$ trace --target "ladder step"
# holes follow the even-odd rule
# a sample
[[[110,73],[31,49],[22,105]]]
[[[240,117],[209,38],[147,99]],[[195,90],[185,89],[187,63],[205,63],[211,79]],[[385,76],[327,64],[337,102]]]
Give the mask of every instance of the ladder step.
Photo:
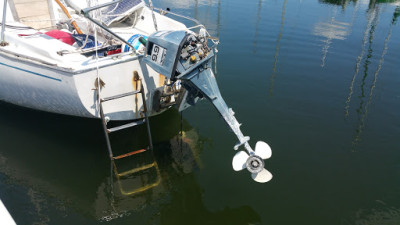
[[[134,91],[130,92],[117,95],[104,98],[101,99],[101,102],[105,102],[107,101],[116,99],[129,96],[131,95],[135,95],[136,94],[141,93],[141,90],[137,90],[139,91]]]
[[[139,149],[141,150],[137,150],[124,154],[114,157],[112,158],[116,159],[119,159],[134,155],[140,153],[147,151],[147,149]]]
[[[120,177],[126,176],[132,174],[145,170],[149,169],[153,167],[157,166],[156,162],[153,162],[153,163],[142,166],[137,168],[131,169],[131,170],[119,173],[116,173],[117,176]]]
[[[119,126],[107,129],[107,132],[110,133],[121,130],[136,126],[141,124],[145,123],[146,120],[144,119],[140,120],[139,120],[129,123]]]

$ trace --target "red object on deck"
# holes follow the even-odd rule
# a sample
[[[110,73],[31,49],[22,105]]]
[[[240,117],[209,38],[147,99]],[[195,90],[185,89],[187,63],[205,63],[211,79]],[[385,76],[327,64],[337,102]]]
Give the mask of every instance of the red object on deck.
[[[107,55],[111,55],[121,53],[122,52],[120,48],[119,49],[111,50],[107,52]]]
[[[72,45],[76,42],[70,33],[58,30],[52,30],[45,33],[45,34],[51,37],[59,40],[67,44]]]

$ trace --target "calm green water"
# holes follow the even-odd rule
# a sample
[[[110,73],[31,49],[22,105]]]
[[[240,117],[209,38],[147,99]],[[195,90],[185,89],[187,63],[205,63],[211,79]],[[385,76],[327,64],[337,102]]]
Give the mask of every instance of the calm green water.
[[[171,110],[151,120],[155,148],[154,157],[159,167],[161,182],[157,187],[138,195],[128,197],[121,194],[117,180],[112,177],[100,121],[74,118],[24,109],[0,102],[0,197],[6,205],[18,224],[186,224],[347,225],[400,225],[400,75],[398,71],[400,60],[400,1],[336,0],[256,0],[250,1],[228,0],[169,1],[157,0],[155,4],[163,8],[170,7],[172,11],[195,17],[209,27],[212,34],[220,38],[217,78],[223,95],[229,106],[233,108],[245,134],[251,137],[251,146],[259,139],[268,142],[273,150],[273,157],[266,161],[266,167],[275,175],[271,182],[264,184],[254,183],[247,171],[234,172],[231,168],[235,138],[208,102],[203,102],[184,112],[182,125],[185,135],[180,139],[181,120],[178,112]],[[140,127],[111,137],[118,147],[116,151],[125,151],[143,147],[145,127]],[[156,180],[155,169],[142,173],[143,182],[151,183]],[[123,181],[124,190],[134,187],[141,180],[133,176]],[[145,155],[137,161],[152,162],[153,155]],[[124,168],[136,162],[124,161],[119,168]]]

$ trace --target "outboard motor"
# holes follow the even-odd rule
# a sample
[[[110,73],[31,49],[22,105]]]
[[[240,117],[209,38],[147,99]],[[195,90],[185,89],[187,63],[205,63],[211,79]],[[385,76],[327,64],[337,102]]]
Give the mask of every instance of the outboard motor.
[[[215,107],[240,141],[233,147],[237,151],[242,144],[247,152],[241,150],[234,156],[232,164],[234,170],[239,171],[246,168],[250,171],[254,180],[262,183],[267,182],[272,179],[272,174],[264,168],[264,159],[270,158],[272,154],[271,148],[264,142],[260,141],[256,143],[255,152],[248,143],[250,138],[244,136],[240,129],[240,125],[234,116],[233,110],[227,106],[220,92],[214,75],[212,69],[212,60],[214,56],[214,49],[208,47],[205,32],[200,32],[204,35],[198,35],[192,32],[182,31],[160,31],[154,33],[148,37],[144,61],[157,72],[162,74],[173,81],[180,80],[184,90],[180,95],[177,102],[178,109],[181,111],[196,103],[198,99],[205,98],[209,100]]]

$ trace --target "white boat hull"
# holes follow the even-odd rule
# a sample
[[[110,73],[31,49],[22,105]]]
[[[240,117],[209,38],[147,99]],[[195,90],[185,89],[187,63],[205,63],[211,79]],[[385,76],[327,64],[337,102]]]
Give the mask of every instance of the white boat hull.
[[[82,117],[99,118],[99,113],[95,85],[98,75],[105,84],[101,91],[102,98],[134,91],[139,87],[133,80],[134,71],[137,71],[141,79],[143,79],[143,85],[145,90],[147,105],[151,106],[152,93],[160,84],[162,76],[156,73],[142,62],[140,57],[115,63],[110,65],[106,65],[98,69],[94,68],[78,71],[68,72],[48,67],[27,61],[17,60],[13,57],[0,54],[0,100],[25,107],[55,113]],[[103,103],[105,114],[112,120],[130,120],[142,118],[139,112],[142,106],[142,102],[140,94],[138,94]],[[158,113],[152,111],[150,106],[149,115],[153,115]]]

